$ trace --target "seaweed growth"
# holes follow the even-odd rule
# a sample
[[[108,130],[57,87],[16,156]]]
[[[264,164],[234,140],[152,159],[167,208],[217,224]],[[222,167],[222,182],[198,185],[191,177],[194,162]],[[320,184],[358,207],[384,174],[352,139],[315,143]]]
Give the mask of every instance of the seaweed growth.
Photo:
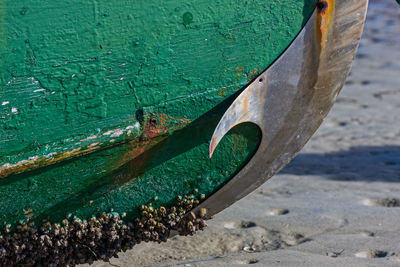
[[[132,222],[123,222],[124,214],[120,215],[114,212],[104,213],[97,217],[85,220],[70,216],[63,220],[61,224],[47,222],[37,229],[33,222],[25,221],[19,223],[14,233],[10,233],[10,225],[6,226],[4,233],[0,237],[0,266],[33,266],[37,265],[50,266],[74,266],[78,264],[89,263],[99,260],[108,261],[113,257],[118,257],[117,252],[125,251],[142,242],[156,241],[160,243],[166,241],[172,230],[181,235],[191,235],[199,230],[203,230],[206,226],[205,218],[206,210],[201,208],[197,214],[190,211],[200,203],[193,194],[189,196],[178,197],[176,205],[169,208],[161,207],[156,209],[149,205],[141,207],[141,216]]]

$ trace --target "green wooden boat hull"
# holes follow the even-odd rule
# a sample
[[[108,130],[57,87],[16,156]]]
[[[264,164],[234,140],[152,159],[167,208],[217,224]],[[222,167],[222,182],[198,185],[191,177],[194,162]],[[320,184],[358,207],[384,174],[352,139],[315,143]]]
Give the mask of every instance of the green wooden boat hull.
[[[109,259],[143,241],[165,241],[174,233],[188,235],[206,227],[205,220],[248,194],[284,167],[301,149],[324,120],[344,84],[356,52],[364,24],[368,0],[280,1],[273,2],[220,0],[211,4],[204,0],[192,1],[78,1],[74,2],[54,1],[3,1],[0,7],[0,112],[0,224],[0,266],[63,266]]]
[[[140,206],[152,202],[154,206],[172,205],[178,196],[188,194],[196,189],[207,198],[236,174],[254,153],[261,138],[257,126],[245,124],[234,129],[224,139],[211,160],[208,155],[209,139],[220,118],[244,86],[271,64],[288,46],[305,24],[313,10],[313,1],[245,1],[222,0],[211,3],[205,0],[193,1],[32,1],[12,0],[0,4],[0,197],[0,222],[13,225],[20,220],[28,219],[39,222],[44,219],[59,223],[69,212],[83,219],[112,210],[119,213],[127,213],[129,219],[138,216]]]

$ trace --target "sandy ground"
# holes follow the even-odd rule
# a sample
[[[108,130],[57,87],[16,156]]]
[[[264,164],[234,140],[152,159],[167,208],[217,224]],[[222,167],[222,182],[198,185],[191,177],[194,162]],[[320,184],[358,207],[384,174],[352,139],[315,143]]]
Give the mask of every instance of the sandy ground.
[[[113,266],[240,266],[249,264],[259,266],[400,266],[400,9],[394,0],[375,1],[370,2],[367,22],[359,51],[350,76],[334,108],[318,132],[290,165],[250,195],[219,214],[212,220],[206,230],[191,237],[174,237],[164,244],[143,244],[111,261]],[[107,263],[96,263],[95,266],[111,266]]]

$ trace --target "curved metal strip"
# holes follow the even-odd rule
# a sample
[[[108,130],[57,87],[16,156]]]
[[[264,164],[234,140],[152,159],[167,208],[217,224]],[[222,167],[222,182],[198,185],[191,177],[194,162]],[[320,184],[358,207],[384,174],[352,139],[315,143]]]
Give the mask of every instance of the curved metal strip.
[[[199,208],[207,208],[210,215],[215,214],[251,192],[280,170],[294,157],[310,138],[320,125],[332,106],[348,74],[358,46],[365,20],[368,0],[344,0],[340,1],[328,0],[318,2],[314,14],[303,29],[283,55],[244,90],[228,109],[215,129],[210,145],[210,158],[220,141],[227,132],[236,125],[243,122],[251,122],[257,124],[262,132],[262,139],[258,150],[246,166],[222,188],[201,204]]]

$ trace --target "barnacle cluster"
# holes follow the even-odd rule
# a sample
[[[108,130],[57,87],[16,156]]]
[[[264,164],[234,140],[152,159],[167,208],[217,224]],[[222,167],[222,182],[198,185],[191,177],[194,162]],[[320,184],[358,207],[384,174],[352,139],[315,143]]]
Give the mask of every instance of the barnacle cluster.
[[[140,207],[141,216],[130,222],[124,222],[125,214],[119,214],[115,212],[103,213],[99,216],[84,220],[70,215],[59,224],[47,222],[40,227],[35,227],[35,223],[28,221],[21,221],[14,231],[10,232],[11,226],[7,225],[0,235],[0,266],[73,266],[78,264],[89,263],[99,260],[108,261],[113,257],[117,257],[118,252],[130,249],[137,244],[150,241],[165,242],[172,231],[176,231],[179,235],[191,235],[198,230],[203,230],[206,225],[205,219],[206,209],[200,209],[196,214],[191,211],[199,202],[194,195],[178,197],[176,205],[169,208],[162,207],[153,208],[151,204]]]

